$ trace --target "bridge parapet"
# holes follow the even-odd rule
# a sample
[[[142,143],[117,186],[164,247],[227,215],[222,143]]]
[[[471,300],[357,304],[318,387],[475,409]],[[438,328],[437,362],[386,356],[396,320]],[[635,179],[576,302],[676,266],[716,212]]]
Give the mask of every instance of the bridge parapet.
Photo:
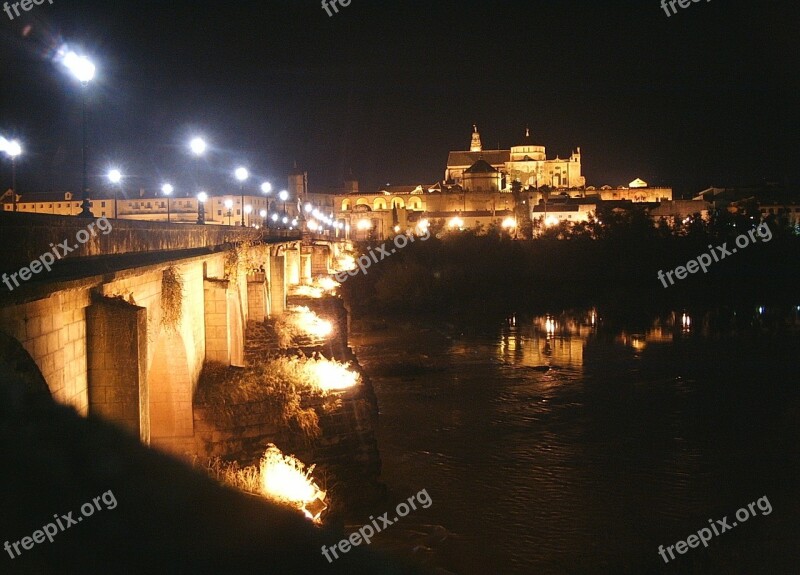
[[[46,252],[52,252],[55,247],[62,256],[65,250],[57,247],[67,242],[66,246],[73,250],[68,257],[104,256],[161,251],[175,251],[198,248],[207,248],[245,241],[257,241],[278,242],[301,239],[298,232],[235,227],[209,224],[205,225],[180,224],[129,220],[107,220],[101,223],[97,219],[38,214],[0,212],[0,271],[14,270],[26,265]]]

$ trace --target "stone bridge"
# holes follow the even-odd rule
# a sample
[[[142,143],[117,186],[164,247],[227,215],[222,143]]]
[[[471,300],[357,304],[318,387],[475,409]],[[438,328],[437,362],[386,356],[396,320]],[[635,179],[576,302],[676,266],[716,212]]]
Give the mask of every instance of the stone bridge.
[[[244,366],[244,343],[246,322],[280,314],[285,310],[288,287],[327,273],[343,244],[335,239],[275,231],[212,225],[193,225],[121,220],[96,220],[44,215],[0,213],[0,272],[16,278],[0,284],[0,359],[13,362],[18,371],[39,371],[55,400],[75,407],[82,415],[97,414],[130,430],[144,441],[180,453],[193,447],[193,397],[204,362],[209,359],[236,366]],[[50,271],[30,264],[46,253],[61,255]],[[73,248],[73,252],[64,256],[59,245]],[[40,273],[19,273],[25,267]]]

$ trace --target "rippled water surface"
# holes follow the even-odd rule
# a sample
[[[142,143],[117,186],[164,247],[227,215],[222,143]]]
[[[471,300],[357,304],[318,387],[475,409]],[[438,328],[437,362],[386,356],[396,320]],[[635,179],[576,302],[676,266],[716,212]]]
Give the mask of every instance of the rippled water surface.
[[[432,566],[459,573],[800,573],[798,534],[800,447],[800,352],[796,312],[771,321],[757,313],[751,318],[672,314],[637,327],[610,326],[595,311],[578,314],[509,319],[497,325],[464,330],[445,325],[397,324],[380,329],[357,327],[352,340],[360,360],[373,380],[381,409],[379,442],[384,463],[383,478],[397,501],[426,488],[433,500],[432,506],[400,520],[385,537],[415,549],[415,555]],[[693,549],[666,565],[658,554],[658,545],[669,545],[766,494],[773,507],[772,514],[757,517],[712,541],[708,549]]]

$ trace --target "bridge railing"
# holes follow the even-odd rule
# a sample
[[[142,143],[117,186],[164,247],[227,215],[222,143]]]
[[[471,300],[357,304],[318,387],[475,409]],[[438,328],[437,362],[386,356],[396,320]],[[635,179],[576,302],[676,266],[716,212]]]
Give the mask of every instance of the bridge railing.
[[[259,229],[206,224],[200,225],[115,219],[104,220],[56,215],[0,212],[0,271],[17,270],[48,252],[67,258],[101,256],[162,251],[174,251],[199,248],[208,248],[243,241],[259,241],[274,242],[298,240],[302,237],[298,231]]]

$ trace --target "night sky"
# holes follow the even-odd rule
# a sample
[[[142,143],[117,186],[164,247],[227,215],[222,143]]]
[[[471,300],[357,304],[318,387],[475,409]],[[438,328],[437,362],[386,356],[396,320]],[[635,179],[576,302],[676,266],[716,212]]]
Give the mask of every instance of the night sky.
[[[317,0],[284,2],[149,2],[52,0],[12,21],[0,11],[0,135],[20,138],[27,153],[18,163],[18,191],[79,189],[80,183],[80,85],[51,60],[53,51],[65,42],[92,55],[99,72],[89,91],[91,188],[105,185],[101,176],[111,164],[122,166],[128,188],[155,187],[167,178],[183,190],[192,175],[188,137],[202,133],[213,147],[203,168],[207,181],[232,187],[232,170],[239,164],[282,187],[294,161],[308,171],[312,190],[336,186],[351,173],[367,191],[381,184],[432,183],[442,178],[449,150],[468,148],[472,123],[478,123],[485,149],[518,145],[526,126],[551,157],[581,146],[587,185],[625,185],[636,176],[687,195],[711,185],[740,185],[772,181],[795,184],[800,180],[798,133],[798,12],[793,2],[701,0],[667,18],[658,0],[627,2],[548,1],[500,2],[427,2],[356,0],[330,18]],[[10,164],[3,158],[0,184],[10,186]]]

